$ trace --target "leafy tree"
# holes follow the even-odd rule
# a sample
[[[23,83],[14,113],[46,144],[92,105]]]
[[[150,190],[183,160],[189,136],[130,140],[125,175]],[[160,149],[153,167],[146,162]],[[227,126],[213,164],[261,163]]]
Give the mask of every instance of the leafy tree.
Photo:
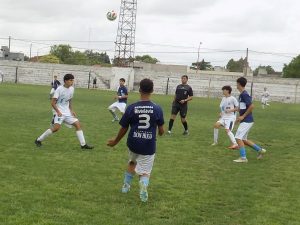
[[[244,60],[242,57],[237,61],[233,60],[235,59],[230,59],[226,66],[226,69],[230,72],[243,72],[243,70],[247,62],[246,57]]]
[[[73,51],[71,46],[69,45],[53,45],[55,46],[51,46],[50,54],[55,56],[59,58],[60,62],[67,64],[73,64],[71,63],[67,63],[71,61],[70,58],[72,58]]]
[[[197,70],[195,69],[202,70],[212,70],[212,66],[210,62],[206,62],[204,59],[200,62],[195,62],[191,64],[193,65],[189,68],[194,69]]]
[[[107,52],[102,53],[94,52],[91,50],[87,50],[86,49],[85,54],[88,58],[89,63],[90,65],[105,64],[112,64],[110,63],[110,59],[109,56],[105,53]]]
[[[259,69],[266,69],[268,75],[269,74],[275,74],[276,73],[274,69],[273,70],[272,66],[268,65],[269,66],[260,66],[262,65],[258,66],[254,71],[253,73],[256,77],[258,75]]]
[[[300,78],[300,55],[296,56],[298,57],[293,58],[291,62],[288,64],[284,64],[283,73],[283,77],[288,78]]]
[[[142,56],[136,56],[135,59],[136,61],[140,61],[145,63],[156,64],[158,61],[159,63],[159,60],[155,58],[150,56],[151,55],[144,55]]]
[[[54,55],[48,54],[49,55],[44,55],[39,57],[38,60],[39,62],[44,63],[50,63],[59,64],[59,59],[58,57]]]

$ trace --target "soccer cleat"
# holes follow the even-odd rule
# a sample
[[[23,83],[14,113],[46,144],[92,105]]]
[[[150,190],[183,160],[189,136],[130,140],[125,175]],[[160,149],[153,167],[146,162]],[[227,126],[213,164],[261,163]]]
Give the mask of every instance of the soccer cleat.
[[[95,148],[92,146],[88,146],[90,145],[86,144],[82,146],[81,145],[81,149],[86,149],[87,150]]]
[[[189,135],[189,131],[187,130],[186,129],[183,133],[183,135]]]
[[[241,157],[235,160],[233,160],[234,162],[239,163],[247,163],[248,162],[247,158],[243,158]]]
[[[148,198],[147,186],[145,185],[143,181],[141,181],[139,182],[140,188],[140,198],[142,202],[147,202]]]
[[[119,118],[115,118],[111,121],[114,122],[119,121]]]
[[[36,139],[34,143],[35,143],[37,147],[41,147],[42,145],[41,141],[39,141]]]
[[[239,146],[238,145],[232,145],[227,148],[229,149],[235,150],[239,149]]]
[[[219,143],[215,143],[215,142],[211,144],[211,146],[215,146]]]
[[[257,159],[262,159],[264,154],[266,153],[266,149],[263,149],[263,148],[258,152]]]
[[[128,183],[124,183],[121,190],[122,193],[128,193],[130,190],[130,185]]]
[[[172,133],[169,129],[167,133],[169,134],[167,135],[169,135],[173,134]]]

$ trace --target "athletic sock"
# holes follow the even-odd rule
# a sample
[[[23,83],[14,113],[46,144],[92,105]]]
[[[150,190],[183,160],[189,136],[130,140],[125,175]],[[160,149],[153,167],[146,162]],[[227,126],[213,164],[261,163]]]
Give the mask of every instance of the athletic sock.
[[[132,173],[126,172],[125,171],[124,178],[124,184],[129,184],[130,185],[134,176]]]
[[[214,128],[214,143],[217,143],[218,141],[218,137],[219,129]]]
[[[188,126],[187,122],[182,122],[183,125],[186,132],[188,130]]]
[[[261,151],[262,147],[259,146],[255,144],[252,146],[251,146],[254,150],[258,152]]]
[[[229,137],[233,145],[237,145],[237,143],[233,133],[231,132],[233,131],[229,131],[227,134]]]
[[[118,118],[116,114],[114,114],[116,113],[111,110],[109,110],[110,112],[113,116],[113,118],[117,120]]]
[[[240,147],[239,151],[240,149],[240,154],[241,158],[246,158],[246,152],[245,147]]]
[[[83,132],[82,130],[78,130],[77,132],[76,130],[76,134],[80,143],[81,147],[82,146],[86,145],[86,142],[84,137]]]
[[[41,136],[37,138],[38,141],[42,141],[52,134],[53,133],[51,129],[47,129]]]
[[[147,176],[141,176],[140,178],[140,182],[141,182],[147,187],[149,184],[149,177]]]
[[[171,119],[169,121],[169,127],[168,129],[170,132],[173,126],[174,121],[175,120]]]

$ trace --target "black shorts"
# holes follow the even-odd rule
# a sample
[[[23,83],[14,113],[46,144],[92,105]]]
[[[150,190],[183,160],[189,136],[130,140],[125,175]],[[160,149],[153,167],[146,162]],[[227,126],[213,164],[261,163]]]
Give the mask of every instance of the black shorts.
[[[185,118],[187,114],[188,107],[187,103],[183,104],[181,104],[177,102],[176,102],[172,104],[172,110],[171,114],[173,115],[177,115],[178,113],[179,111],[180,113],[181,118]]]

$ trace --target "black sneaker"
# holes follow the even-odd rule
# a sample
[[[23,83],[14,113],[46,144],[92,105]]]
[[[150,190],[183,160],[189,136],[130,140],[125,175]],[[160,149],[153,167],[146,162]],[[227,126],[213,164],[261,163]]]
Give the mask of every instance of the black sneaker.
[[[183,133],[184,137],[185,136],[189,135],[189,131],[187,130],[186,129]]]
[[[91,146],[90,146],[86,144],[83,146],[81,146],[81,149],[93,149],[95,147]]]
[[[41,141],[39,141],[36,139],[34,143],[35,143],[37,147],[41,147],[42,145]]]

